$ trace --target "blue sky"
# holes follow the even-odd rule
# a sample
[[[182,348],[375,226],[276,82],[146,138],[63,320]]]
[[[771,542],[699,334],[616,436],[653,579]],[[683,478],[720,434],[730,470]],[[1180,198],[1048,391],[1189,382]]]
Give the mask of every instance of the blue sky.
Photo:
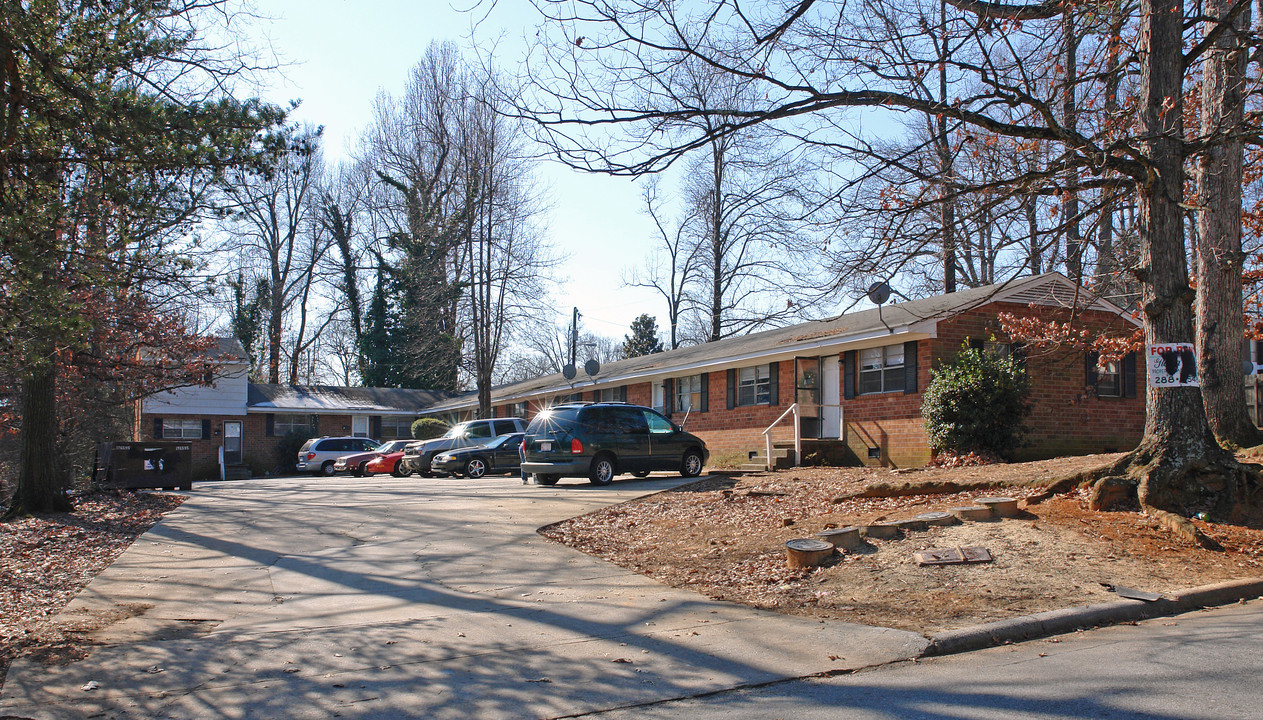
[[[392,0],[256,0],[257,12],[272,19],[259,21],[254,29],[262,41],[269,41],[285,66],[271,77],[263,95],[274,102],[303,101],[293,119],[325,127],[326,157],[332,161],[346,156],[370,118],[373,100],[381,90],[400,95],[408,73],[432,40],[449,40],[468,48],[472,16],[445,2]],[[561,279],[552,305],[558,310],[558,322],[568,323],[572,306],[578,306],[588,331],[619,338],[626,334],[632,319],[645,311],[659,317],[659,327],[663,328],[663,302],[648,291],[622,287],[621,274],[644,261],[652,244],[653,227],[641,212],[640,188],[630,180],[574,172],[548,162],[539,168],[540,180],[549,187],[552,210],[546,227],[553,248],[569,257],[557,272]],[[502,64],[520,56],[521,38],[535,23],[535,14],[526,3],[500,0],[472,40],[484,44],[496,43]]]

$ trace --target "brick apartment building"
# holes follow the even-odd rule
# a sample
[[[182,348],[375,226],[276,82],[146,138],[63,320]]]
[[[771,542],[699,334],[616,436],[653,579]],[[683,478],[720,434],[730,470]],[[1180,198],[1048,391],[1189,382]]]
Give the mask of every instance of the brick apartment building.
[[[1065,319],[1076,301],[1078,321],[1088,328],[1128,332],[1137,324],[1116,306],[1087,294],[1057,272],[997,284],[610,363],[591,378],[582,371],[571,381],[559,373],[493,389],[494,415],[531,417],[545,407],[564,401],[624,401],[658,408],[707,442],[715,461],[738,462],[762,450],[766,428],[779,445],[793,442],[794,402],[805,453],[818,452],[839,462],[897,467],[921,466],[932,457],[919,409],[932,367],[957,353],[964,343],[994,343],[1000,352],[1014,352],[1026,365],[1032,388],[1032,411],[1022,459],[1131,449],[1141,439],[1144,423],[1144,367],[1132,355],[1099,371],[1094,358],[1072,350],[1034,351],[1008,342],[1000,327],[998,313]],[[475,416],[477,393],[448,397],[427,391],[268,385],[246,383],[244,365],[226,364],[224,374],[210,388],[188,388],[145,401],[137,431],[192,440],[203,475],[215,474],[219,447],[232,448],[229,459],[260,469],[287,431],[314,435],[365,435],[380,439],[405,436],[414,417],[431,414],[453,422]]]

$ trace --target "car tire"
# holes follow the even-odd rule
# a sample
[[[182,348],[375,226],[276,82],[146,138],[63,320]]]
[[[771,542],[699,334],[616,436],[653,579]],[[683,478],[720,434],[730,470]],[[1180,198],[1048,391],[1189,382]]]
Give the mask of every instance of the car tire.
[[[398,460],[395,464],[391,471],[391,475],[394,477],[401,478],[407,476],[402,470],[402,460]]]
[[[636,471],[631,473],[634,477],[639,478],[644,478],[650,475],[650,471]]]
[[[544,486],[551,486],[557,484],[561,476],[554,474],[534,474],[534,479],[536,484]]]
[[[356,466],[352,471],[352,474],[357,477],[364,477],[366,474],[366,469],[367,461],[365,461]]]
[[[602,454],[594,458],[590,467],[589,478],[591,484],[600,486],[607,485],[612,481],[617,472],[614,458],[606,454]]]
[[[704,466],[704,459],[700,451],[694,449],[686,452],[682,458],[680,473],[682,477],[690,478],[697,477],[700,475]]]
[[[483,458],[475,456],[469,459],[466,463],[464,469],[464,473],[467,478],[474,479],[479,479],[485,476],[488,470],[486,462]]]
[[[327,477],[335,475],[336,471],[334,467],[334,461],[329,460],[323,463],[320,468],[320,474]]]

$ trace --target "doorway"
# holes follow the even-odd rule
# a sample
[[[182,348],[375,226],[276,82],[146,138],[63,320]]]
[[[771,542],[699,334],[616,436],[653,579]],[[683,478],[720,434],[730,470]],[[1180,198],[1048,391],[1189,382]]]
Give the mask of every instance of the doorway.
[[[836,439],[841,438],[842,423],[841,394],[840,390],[841,378],[839,356],[834,355],[821,358],[822,398],[820,433],[821,438]]]
[[[238,421],[224,421],[223,432],[224,439],[223,443],[224,459],[225,466],[233,466],[242,464],[243,460],[242,445],[242,423]]]

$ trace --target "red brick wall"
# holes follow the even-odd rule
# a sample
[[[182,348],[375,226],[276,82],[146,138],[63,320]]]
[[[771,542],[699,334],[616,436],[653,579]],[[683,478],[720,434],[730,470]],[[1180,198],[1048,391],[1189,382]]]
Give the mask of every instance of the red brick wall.
[[[1027,437],[1030,444],[1015,455],[1020,459],[1034,459],[1065,455],[1130,450],[1140,441],[1145,423],[1145,364],[1143,356],[1136,359],[1136,398],[1098,397],[1087,388],[1083,353],[1065,350],[1039,350],[1027,349],[1027,365],[1032,391],[1031,397],[1032,411],[1026,422],[1031,431]],[[1024,304],[992,303],[982,308],[967,312],[939,324],[939,336],[934,342],[936,362],[955,354],[967,337],[988,340],[992,335],[1004,342],[996,316],[998,312],[1067,320],[1051,308],[1030,308]],[[1085,328],[1116,331],[1130,330],[1130,324],[1112,314],[1098,311],[1081,312],[1079,320]]]

